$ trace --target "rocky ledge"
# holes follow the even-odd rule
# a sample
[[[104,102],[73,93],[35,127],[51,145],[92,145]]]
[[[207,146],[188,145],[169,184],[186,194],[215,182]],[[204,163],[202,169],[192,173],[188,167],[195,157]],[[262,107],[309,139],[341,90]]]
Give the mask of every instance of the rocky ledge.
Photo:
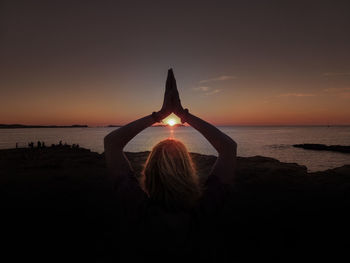
[[[124,253],[126,260],[135,255],[133,247],[140,242],[138,238],[128,235],[130,246],[122,237],[123,229],[116,231],[117,226],[127,226],[132,223],[121,221],[120,212],[113,204],[111,179],[106,172],[104,155],[85,149],[63,145],[59,147],[31,148],[0,150],[0,190],[3,232],[2,237],[7,242],[2,251],[9,251],[12,257],[23,255],[27,258],[46,259],[45,250],[51,259],[68,259],[73,254],[75,260],[93,262],[115,262],[124,250],[130,248],[130,252]],[[326,258],[332,259],[348,257],[348,251],[350,231],[349,223],[350,217],[350,165],[315,173],[308,173],[306,167],[291,163],[283,163],[275,159],[259,156],[244,158],[238,156],[238,166],[236,178],[236,187],[225,206],[225,216],[219,217],[219,223],[214,223],[209,217],[208,222],[213,232],[209,235],[208,229],[198,234],[204,248],[194,251],[194,260],[203,262],[207,260],[214,262],[237,260],[243,262],[263,259],[294,262],[301,259],[313,261]],[[201,179],[205,180],[217,157],[191,153]],[[140,172],[149,152],[126,153],[136,171]]]
[[[34,182],[38,185],[44,183],[60,181],[68,181],[72,180],[76,182],[82,183],[90,181],[102,181],[107,178],[104,155],[82,148],[73,148],[68,145],[67,146],[40,148],[24,148],[0,150],[0,179],[3,183],[7,182],[9,187],[12,184],[16,184]],[[307,167],[293,163],[284,163],[272,158],[260,156],[252,157],[237,157],[237,170],[236,179],[237,185],[244,186],[244,185],[257,184],[295,186],[315,186],[321,183],[323,189],[331,188],[342,185],[342,189],[350,184],[350,165],[345,165],[341,167],[320,172],[307,173]],[[216,156],[204,155],[196,153],[191,153],[194,162],[200,178],[204,181],[207,177],[212,166],[216,160]],[[149,151],[133,153],[125,152],[137,173],[140,173],[149,153]]]

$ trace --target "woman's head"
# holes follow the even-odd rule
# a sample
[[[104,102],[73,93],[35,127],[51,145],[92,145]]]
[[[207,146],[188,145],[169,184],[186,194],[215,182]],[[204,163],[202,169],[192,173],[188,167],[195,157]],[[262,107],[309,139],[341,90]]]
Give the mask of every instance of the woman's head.
[[[172,139],[167,139],[158,143],[152,150],[146,162],[143,172],[143,178],[142,183],[144,188],[147,192],[152,200],[162,204],[169,208],[176,207],[191,207],[199,199],[201,192],[197,175],[191,158],[184,144],[179,141]]]

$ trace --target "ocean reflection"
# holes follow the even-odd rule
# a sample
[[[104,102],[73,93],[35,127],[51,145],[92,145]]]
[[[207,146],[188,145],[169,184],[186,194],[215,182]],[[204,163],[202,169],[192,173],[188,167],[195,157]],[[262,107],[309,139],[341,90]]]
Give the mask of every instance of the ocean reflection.
[[[284,162],[290,162],[308,166],[309,171],[318,171],[341,166],[346,164],[350,164],[350,155],[333,152],[329,152],[309,151],[292,147],[293,144],[310,143],[350,145],[350,127],[316,127],[218,127],[224,132],[234,139],[238,145],[238,156],[253,156],[258,155],[272,157]],[[28,142],[44,141],[47,145],[56,144],[61,140],[69,144],[78,144],[82,147],[88,148],[99,153],[103,152],[103,137],[116,128],[44,128],[39,129],[33,128],[31,129],[4,129],[0,130],[0,148],[15,148],[16,144],[20,147],[27,147]],[[191,127],[149,127],[136,136],[126,147],[124,151],[130,151],[134,152],[151,150],[155,144],[164,139],[171,138],[180,140],[185,144],[189,151],[212,155],[217,155],[215,150],[201,134]]]

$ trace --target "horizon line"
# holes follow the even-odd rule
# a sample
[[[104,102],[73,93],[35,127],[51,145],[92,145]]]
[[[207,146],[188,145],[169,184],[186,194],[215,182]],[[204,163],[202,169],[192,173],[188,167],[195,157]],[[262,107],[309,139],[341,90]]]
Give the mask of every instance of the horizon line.
[[[10,124],[0,123],[0,128],[7,128],[8,125],[9,126],[23,126],[23,128],[31,128],[29,127],[38,128],[61,128],[59,127],[66,128],[70,127],[75,128],[73,127],[82,128],[95,128],[102,127],[106,128],[121,127],[127,124],[113,124],[99,125],[77,124],[66,124],[62,125],[54,124],[26,124],[12,123]],[[259,123],[259,124],[218,124],[210,123],[215,126],[220,127],[244,126],[247,127],[251,126],[252,127],[275,126],[328,126],[326,127],[335,126],[350,126],[350,122],[349,124],[297,124],[293,123],[287,124],[270,124],[272,123],[263,124]],[[154,124],[149,127],[171,127],[170,125],[158,124]],[[191,127],[190,125],[186,123],[186,124],[180,126],[185,127]]]

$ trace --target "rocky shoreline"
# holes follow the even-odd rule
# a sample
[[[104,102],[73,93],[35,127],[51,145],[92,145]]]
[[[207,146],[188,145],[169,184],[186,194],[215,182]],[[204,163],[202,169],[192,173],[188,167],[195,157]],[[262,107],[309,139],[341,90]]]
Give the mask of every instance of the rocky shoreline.
[[[51,179],[75,177],[80,178],[83,180],[87,177],[98,180],[107,177],[105,165],[104,154],[99,154],[83,148],[76,148],[69,145],[55,146],[57,147],[35,148],[24,148],[0,150],[0,169],[1,179],[10,178],[15,179],[18,184],[24,177],[26,182],[29,179],[35,180],[40,174],[45,174],[45,180]],[[322,181],[324,187],[328,187],[335,182],[345,184],[350,180],[350,165],[346,165],[336,168],[318,172],[308,172],[305,166],[294,163],[283,163],[273,158],[260,156],[252,157],[237,157],[237,171],[236,180],[238,185],[257,183],[269,183],[298,184],[302,185],[309,184],[316,184]],[[194,162],[198,173],[201,179],[205,181],[209,173],[210,169],[216,160],[215,156],[191,153]],[[125,152],[137,173],[141,171],[149,153],[150,152]]]
[[[333,145],[315,144],[295,144],[294,147],[299,148],[310,150],[325,151],[331,151],[343,153],[350,153],[350,146],[337,145]]]
[[[35,253],[34,246],[66,258],[71,251],[79,260],[84,259],[95,262],[112,262],[113,253],[119,254],[118,249],[111,249],[110,245],[117,234],[110,232],[118,217],[112,202],[113,191],[111,180],[106,172],[104,154],[98,154],[87,149],[62,146],[61,147],[27,148],[0,150],[0,186],[2,217],[7,227],[4,235],[8,241],[9,249],[24,250],[28,253]],[[237,183],[231,198],[226,205],[228,213],[222,219],[225,230],[222,237],[228,243],[233,242],[231,237],[238,241],[239,253],[232,252],[232,259],[265,259],[291,261],[298,259],[302,256],[306,259],[324,258],[326,256],[334,257],[333,251],[337,251],[337,255],[346,255],[349,242],[343,243],[342,239],[350,235],[349,221],[350,195],[350,165],[315,173],[308,173],[306,167],[291,163],[282,163],[275,159],[259,156],[244,158],[238,156]],[[217,157],[191,153],[201,179],[204,182]],[[136,172],[140,172],[149,152],[126,153]],[[33,236],[39,237],[39,241],[32,241]]]

